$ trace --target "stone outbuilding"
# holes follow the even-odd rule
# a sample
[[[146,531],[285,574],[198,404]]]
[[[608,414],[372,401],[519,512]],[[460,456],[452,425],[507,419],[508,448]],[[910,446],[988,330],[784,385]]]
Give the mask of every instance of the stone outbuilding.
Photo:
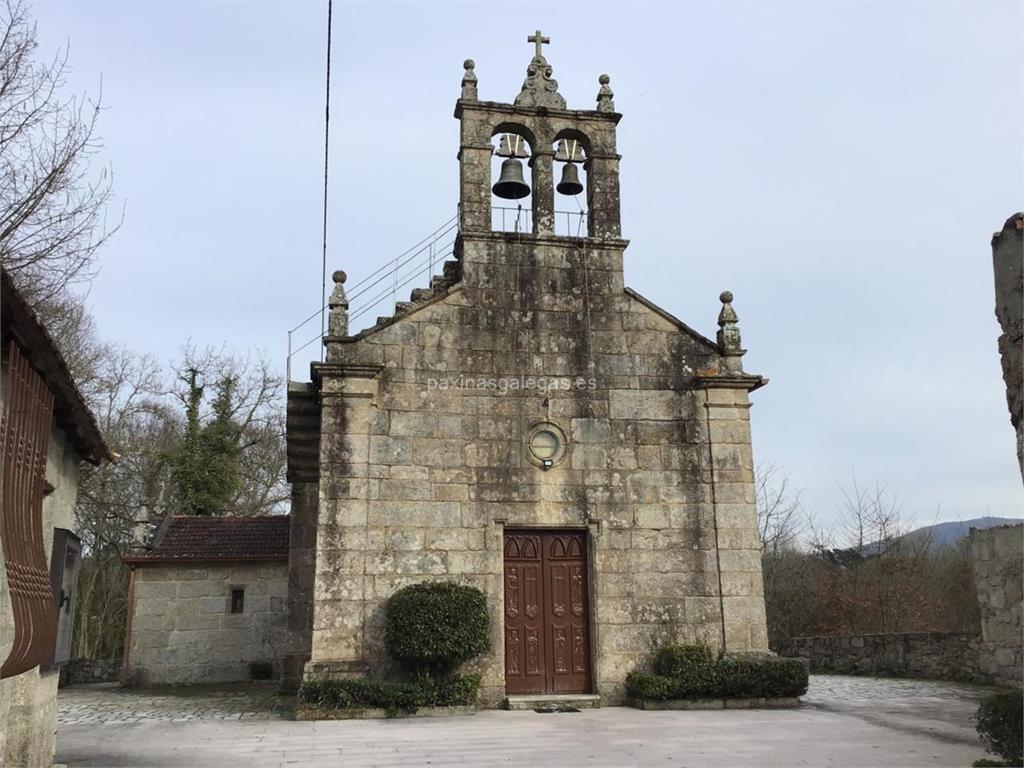
[[[288,410],[289,479],[293,486],[289,625],[304,639],[290,669],[308,679],[388,674],[383,638],[384,603],[399,587],[425,580],[453,580],[481,587],[489,600],[492,651],[471,664],[483,674],[482,701],[492,706],[509,696],[577,694],[610,703],[621,700],[627,673],[643,665],[661,642],[704,642],[728,652],[768,651],[754,491],[748,395],[767,381],[743,370],[741,340],[731,293],[722,293],[717,338],[711,339],[625,286],[616,131],[619,121],[608,76],[601,76],[594,110],[569,110],[541,48],[548,40],[538,33],[523,89],[512,104],[479,100],[476,64],[467,60],[455,114],[460,126],[460,189],[455,257],[431,283],[366,330],[350,334],[344,272],[336,272],[324,361],[312,365],[310,383],[290,383]],[[492,193],[513,201],[529,195],[528,207],[492,206]],[[555,210],[556,193],[568,200],[571,215]]]
[[[271,665],[274,678],[280,675],[280,659],[289,650],[286,623],[287,566],[290,522],[287,516],[243,517],[174,517],[168,518],[156,534],[151,550],[124,557],[131,570],[122,683],[138,685],[232,682],[252,679],[255,670],[252,665]]]
[[[51,766],[55,745],[58,669],[70,659],[80,548],[73,526],[81,463],[96,464],[114,459],[55,343],[5,271],[0,270],[0,312],[2,335],[0,350],[0,472],[0,732],[0,766]]]

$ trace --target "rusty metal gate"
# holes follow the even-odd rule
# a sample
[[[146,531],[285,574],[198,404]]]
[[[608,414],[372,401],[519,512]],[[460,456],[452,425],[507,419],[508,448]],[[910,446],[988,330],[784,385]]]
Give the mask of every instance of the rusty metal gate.
[[[0,679],[26,672],[50,657],[56,640],[57,614],[43,539],[42,516],[47,452],[53,412],[53,396],[42,378],[29,365],[15,342],[8,345],[3,411],[0,421],[0,531],[14,619],[14,645],[0,668]]]
[[[507,694],[544,693],[589,693],[591,689],[589,641],[586,531],[518,532],[508,531],[504,539],[505,646],[506,690]]]

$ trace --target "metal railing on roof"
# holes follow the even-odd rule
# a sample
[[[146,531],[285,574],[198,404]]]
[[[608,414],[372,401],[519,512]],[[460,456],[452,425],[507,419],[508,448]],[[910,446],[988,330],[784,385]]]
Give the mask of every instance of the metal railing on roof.
[[[350,323],[367,315],[387,300],[393,305],[398,301],[398,291],[419,277],[424,276],[428,286],[439,265],[443,266],[445,259],[452,256],[459,229],[459,214],[457,213],[424,238],[353,284],[345,286],[349,305],[348,318]],[[533,233],[531,209],[492,206],[492,231]],[[286,375],[290,382],[293,358],[323,338],[319,328],[315,335],[297,346],[293,346],[293,336],[329,310],[325,304],[288,331],[288,349],[286,363]],[[554,211],[555,236],[587,237],[587,215],[585,211]]]
[[[355,283],[345,286],[349,305],[349,322],[366,315],[386,300],[393,304],[398,301],[398,291],[417,278],[425,277],[428,285],[439,265],[443,266],[445,259],[453,255],[458,229],[458,215],[456,214],[424,238]],[[315,335],[297,346],[293,344],[294,335],[329,310],[326,303],[288,331],[288,348],[286,364],[286,375],[290,381],[293,358],[323,338],[318,327]]]

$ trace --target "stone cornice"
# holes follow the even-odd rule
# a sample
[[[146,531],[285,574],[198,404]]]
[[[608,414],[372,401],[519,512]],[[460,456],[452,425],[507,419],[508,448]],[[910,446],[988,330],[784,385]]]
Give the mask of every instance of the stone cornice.
[[[377,378],[384,369],[382,365],[341,363],[335,362],[313,362],[310,367],[315,382],[319,383],[325,376],[336,378],[357,378],[372,379]]]
[[[694,378],[694,383],[698,388],[713,389],[741,389],[750,392],[765,386],[769,382],[767,378],[754,374],[725,374],[721,375],[699,375]]]
[[[586,244],[588,248],[619,250],[625,250],[630,244],[630,240],[618,238],[580,237],[557,236],[552,234],[519,233],[498,231],[482,229],[468,229],[460,231],[459,238],[464,241],[477,241],[501,243],[512,242],[536,245],[547,245],[564,247],[568,244]]]
[[[527,107],[497,102],[460,99],[456,103],[454,114],[455,118],[461,118],[463,111],[472,110],[510,115],[559,117],[571,120],[595,120],[617,124],[622,118],[622,114],[615,112],[602,112],[594,110],[578,110],[560,109],[545,107]]]

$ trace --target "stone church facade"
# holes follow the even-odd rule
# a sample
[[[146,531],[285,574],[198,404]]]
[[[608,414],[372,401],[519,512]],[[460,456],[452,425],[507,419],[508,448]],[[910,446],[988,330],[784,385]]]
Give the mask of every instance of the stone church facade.
[[[664,642],[704,642],[728,652],[765,652],[767,641],[754,493],[748,395],[767,381],[742,370],[740,340],[731,294],[723,293],[717,340],[707,338],[624,285],[623,260],[628,244],[620,230],[617,114],[607,76],[602,76],[595,110],[568,110],[542,52],[539,32],[524,88],[513,104],[479,101],[474,63],[468,60],[455,115],[460,122],[460,206],[456,259],[424,289],[366,330],[349,335],[343,273],[336,273],[324,362],[312,364],[312,382],[290,384],[288,411],[289,478],[293,489],[289,595],[290,625],[304,640],[305,650],[291,660],[291,675],[312,678],[388,674],[382,636],[385,600],[399,588],[422,580],[452,580],[476,585],[486,593],[491,617],[491,653],[469,664],[483,674],[482,701],[495,705],[510,694],[593,693],[609,704],[622,698],[625,677]],[[520,136],[532,178],[532,232],[492,230],[492,155],[501,136]],[[555,235],[555,166],[567,157],[580,159],[586,174],[587,231],[579,236]],[[500,143],[513,160],[519,142]]]

